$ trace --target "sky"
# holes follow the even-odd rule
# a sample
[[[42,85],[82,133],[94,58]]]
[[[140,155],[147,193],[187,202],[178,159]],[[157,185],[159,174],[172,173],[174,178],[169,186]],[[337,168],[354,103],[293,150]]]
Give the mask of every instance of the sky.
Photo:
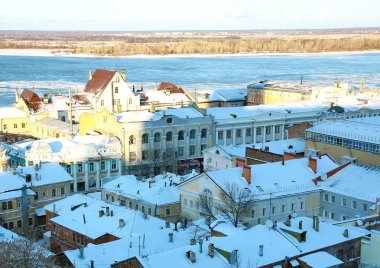
[[[303,0],[191,0],[184,1],[176,0],[66,0],[62,1],[46,0],[0,0],[0,30],[61,30],[126,31],[201,30],[244,30],[267,29],[314,29],[337,28],[366,27],[380,27],[380,0],[319,0],[315,1]]]

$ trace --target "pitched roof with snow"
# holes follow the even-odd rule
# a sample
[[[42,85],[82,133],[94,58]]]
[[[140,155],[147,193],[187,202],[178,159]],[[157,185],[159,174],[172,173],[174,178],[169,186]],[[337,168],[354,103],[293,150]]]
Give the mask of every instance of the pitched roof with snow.
[[[280,195],[303,192],[306,190],[315,190],[319,189],[315,185],[312,180],[313,179],[338,167],[339,165],[328,156],[321,156],[321,159],[317,159],[317,171],[315,174],[308,166],[309,158],[304,158],[289,160],[284,162],[284,165],[280,162],[262,164],[250,166],[251,170],[251,184],[249,184],[242,176],[243,167],[239,167],[213,171],[206,172],[205,174],[215,182],[220,188],[224,190],[228,189],[228,185],[235,184],[241,189],[249,189],[256,198],[266,198],[267,194]]]
[[[0,107],[0,118],[26,118],[29,116],[24,112],[26,111],[13,107]]]
[[[376,202],[376,198],[380,198],[380,167],[372,167],[356,164],[351,164],[338,172],[326,180],[318,183],[325,190],[331,192],[356,198],[374,203]]]
[[[111,81],[114,76],[117,72],[116,71],[112,71],[100,69],[97,69],[90,80],[89,80],[85,86],[84,91],[84,92],[88,93],[97,94],[103,91]]]
[[[348,237],[343,236],[344,228],[321,222],[320,223],[318,233],[313,227],[313,219],[305,217],[300,217],[291,220],[291,227],[286,226],[283,222],[279,222],[276,228],[269,228],[263,225],[258,225],[247,230],[239,230],[232,234],[226,237],[214,238],[212,240],[216,248],[229,252],[237,249],[241,267],[245,267],[253,263],[258,267],[278,262],[284,260],[286,257],[291,258],[310,252],[318,251],[331,246],[353,240],[365,236],[363,233],[350,230]],[[306,231],[306,242],[301,242],[284,230],[293,230],[298,231],[299,221],[302,221],[302,231]],[[259,245],[263,245],[263,256],[259,256]]]
[[[154,178],[154,180],[148,179],[149,180],[140,181],[133,175],[122,176],[104,184],[103,187],[104,189],[115,193],[119,195],[125,196],[132,199],[139,200],[153,204],[162,205],[179,202],[179,191],[174,185],[182,180],[197,174],[190,174],[186,176],[179,176],[169,173],[164,174],[166,175],[159,175]],[[170,186],[170,181],[172,181],[172,186]],[[149,181],[154,181],[153,183],[149,183]]]
[[[76,264],[76,267],[83,267],[89,264],[91,260],[94,261],[94,267],[109,267],[116,262],[122,261],[137,256],[146,256],[149,258],[159,253],[169,251],[169,252],[176,251],[176,248],[181,248],[189,244],[191,238],[194,238],[194,232],[196,238],[202,237],[209,233],[204,230],[191,226],[185,230],[181,229],[177,231],[173,231],[173,224],[170,228],[166,228],[145,233],[141,235],[136,235],[128,236],[119,240],[97,245],[90,244],[84,248],[84,258],[79,258],[78,250],[70,250],[63,252],[67,256],[71,263]],[[173,233],[173,242],[169,242],[169,233]],[[182,253],[179,257],[185,257]],[[193,247],[194,249],[197,245]],[[183,267],[179,265],[178,267]]]
[[[96,199],[92,197],[81,194],[76,194],[45,206],[45,210],[53,211],[55,206],[55,213],[60,215],[49,220],[93,239],[98,238],[108,233],[120,238],[121,238],[133,235],[137,235],[161,229],[165,224],[165,221],[154,217],[148,216],[145,219],[141,211],[133,210],[123,206],[119,206]],[[99,211],[103,210],[107,207],[109,207],[109,211],[113,213],[113,216],[105,216],[99,217]],[[125,225],[121,229],[119,225],[119,219],[124,219]]]
[[[29,110],[31,110],[34,112],[38,112],[38,111],[42,104],[42,102],[39,96],[34,92],[30,90],[26,89],[24,89],[21,95],[22,100],[23,99]]]
[[[64,168],[57,163],[42,163],[40,168],[37,170],[35,170],[35,166],[20,167],[16,169],[16,173],[14,176],[11,171],[6,171],[0,172],[0,192],[3,192],[16,189],[20,189],[23,185],[32,186],[42,186],[52,184],[72,181],[73,179],[66,171]],[[26,182],[26,177],[27,173],[31,175],[31,182]]]

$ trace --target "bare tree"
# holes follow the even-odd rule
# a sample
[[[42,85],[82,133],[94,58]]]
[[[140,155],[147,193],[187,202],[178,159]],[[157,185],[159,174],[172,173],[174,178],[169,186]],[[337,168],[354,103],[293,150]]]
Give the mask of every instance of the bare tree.
[[[216,220],[215,211],[215,202],[213,197],[211,193],[207,191],[204,191],[199,195],[200,205],[201,208],[204,212],[205,213],[214,220]],[[211,221],[208,222],[210,223],[206,225],[211,225]]]
[[[221,202],[217,206],[218,210],[237,228],[239,221],[241,221],[243,217],[249,213],[251,209],[254,198],[250,190],[251,189],[241,188],[235,183],[228,183],[225,185],[224,192],[221,198]]]
[[[11,241],[0,241],[0,267],[16,267],[47,268],[54,267],[51,259],[52,255],[51,253],[34,243],[29,240],[22,238],[18,238]]]

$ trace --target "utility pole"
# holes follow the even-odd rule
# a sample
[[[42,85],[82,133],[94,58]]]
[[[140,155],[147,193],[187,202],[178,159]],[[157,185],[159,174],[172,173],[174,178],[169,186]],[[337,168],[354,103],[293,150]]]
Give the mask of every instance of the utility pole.
[[[72,100],[71,91],[71,87],[69,87],[69,115],[70,131],[70,139],[74,138],[73,137],[73,130],[72,115]]]

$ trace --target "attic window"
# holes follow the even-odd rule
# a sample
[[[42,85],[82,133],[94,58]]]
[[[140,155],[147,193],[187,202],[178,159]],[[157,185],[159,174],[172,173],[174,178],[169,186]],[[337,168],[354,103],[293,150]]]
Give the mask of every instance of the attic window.
[[[166,122],[167,120],[167,124],[168,122],[169,124],[173,122],[173,119],[171,118],[167,118]]]

